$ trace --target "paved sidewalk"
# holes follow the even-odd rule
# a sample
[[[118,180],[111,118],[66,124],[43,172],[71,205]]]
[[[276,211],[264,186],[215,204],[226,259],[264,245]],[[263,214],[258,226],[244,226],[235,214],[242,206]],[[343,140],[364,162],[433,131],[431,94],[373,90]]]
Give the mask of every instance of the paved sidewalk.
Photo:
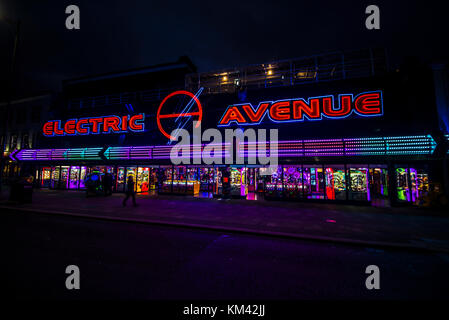
[[[195,198],[187,196],[137,196],[138,207],[134,208],[129,200],[127,208],[122,207],[123,194],[115,194],[109,197],[98,197],[86,198],[84,192],[76,191],[38,190],[33,193],[33,204],[12,204],[7,201],[4,192],[0,197],[0,208],[18,209],[27,211],[84,216],[98,218],[185,226],[228,231],[256,233],[316,240],[361,244],[365,245],[423,249],[449,252],[449,216],[430,216],[427,211],[419,208],[379,208],[347,205],[269,201],[224,200]]]

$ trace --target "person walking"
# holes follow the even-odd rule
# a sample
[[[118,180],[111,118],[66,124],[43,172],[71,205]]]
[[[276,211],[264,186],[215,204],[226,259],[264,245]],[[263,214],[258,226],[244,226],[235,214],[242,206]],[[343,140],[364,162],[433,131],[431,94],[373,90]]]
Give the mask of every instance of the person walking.
[[[102,177],[102,185],[104,196],[107,196],[108,194],[108,187],[109,173],[107,172],[106,171]]]
[[[123,206],[126,206],[126,203],[130,196],[131,198],[132,196],[133,206],[135,207],[137,206],[135,198],[135,193],[134,188],[135,184],[134,183],[133,176],[129,176],[127,182],[127,187],[126,196],[124,200],[123,201]]]

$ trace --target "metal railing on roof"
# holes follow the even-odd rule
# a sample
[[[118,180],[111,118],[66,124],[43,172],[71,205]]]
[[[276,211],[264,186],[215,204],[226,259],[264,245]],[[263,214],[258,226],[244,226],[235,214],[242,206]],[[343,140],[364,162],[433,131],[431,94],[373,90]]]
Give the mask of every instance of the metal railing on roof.
[[[190,74],[186,76],[186,81],[185,85],[187,90],[194,91],[203,86],[206,93],[211,93],[234,92],[243,88],[261,88],[285,86],[290,86],[305,83],[339,80],[344,79],[365,77],[377,75],[385,73],[388,70],[385,50],[381,49],[368,49],[349,52],[335,52],[294,59],[278,61],[262,64],[252,65],[239,68],[233,68],[210,72]]]

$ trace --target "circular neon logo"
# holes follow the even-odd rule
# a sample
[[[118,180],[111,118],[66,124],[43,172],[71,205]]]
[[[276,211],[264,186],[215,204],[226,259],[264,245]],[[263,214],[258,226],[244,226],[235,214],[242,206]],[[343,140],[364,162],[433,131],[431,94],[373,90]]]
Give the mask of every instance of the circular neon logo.
[[[200,124],[202,119],[202,106],[197,96],[192,93],[188,91],[183,90],[179,90],[171,93],[163,99],[159,106],[157,113],[157,124],[160,131],[164,136],[172,140],[176,140],[176,138],[166,132],[161,124],[161,120],[165,119],[174,118],[191,117],[198,116],[198,121],[195,127],[197,128]],[[198,111],[190,112],[190,108],[186,108],[191,104],[189,103],[184,109],[181,113],[161,114],[161,110],[168,100],[173,97],[179,95],[185,95],[191,98],[196,105],[197,105]]]

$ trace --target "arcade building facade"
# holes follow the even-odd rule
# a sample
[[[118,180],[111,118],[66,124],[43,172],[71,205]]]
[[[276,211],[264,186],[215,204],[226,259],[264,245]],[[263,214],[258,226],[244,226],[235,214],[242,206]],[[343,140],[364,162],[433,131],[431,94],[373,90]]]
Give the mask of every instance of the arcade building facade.
[[[114,176],[113,192],[125,192],[127,177],[133,176],[137,193],[164,193],[208,197],[226,196],[239,198],[302,201],[320,201],[382,205],[429,205],[442,197],[448,188],[448,133],[439,110],[438,92],[432,69],[422,64],[406,64],[396,71],[388,68],[384,51],[371,49],[348,53],[336,53],[197,74],[191,61],[184,58],[174,63],[123,72],[72,79],[63,83],[64,103],[42,123],[38,147],[17,149],[8,156],[26,173],[33,175],[35,186],[42,188],[85,190],[91,177],[96,176],[100,179],[107,172]],[[208,142],[193,143],[189,151],[190,164],[173,164],[170,156],[176,143],[174,135],[182,129],[193,134],[195,124],[200,124],[202,130],[215,129],[222,133],[229,129],[277,129],[278,167],[267,175],[268,165],[248,160],[258,155],[260,144],[270,151],[270,142],[234,138],[233,149],[223,141],[212,141],[220,146],[219,151],[213,151],[213,157],[220,160],[213,164],[203,159],[211,156]],[[225,163],[237,153],[245,159],[243,163]]]

